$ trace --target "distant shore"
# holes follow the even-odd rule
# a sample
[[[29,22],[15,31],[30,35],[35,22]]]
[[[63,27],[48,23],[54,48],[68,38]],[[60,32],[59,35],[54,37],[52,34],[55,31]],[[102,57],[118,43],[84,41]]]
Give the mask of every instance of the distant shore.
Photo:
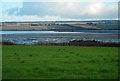
[[[30,30],[28,31],[33,30],[38,30],[45,31],[43,30],[47,31],[51,30],[52,31],[56,31],[63,32],[61,31],[66,32],[64,31],[71,32],[69,31],[75,32],[73,31],[77,32],[78,30],[78,32],[82,30],[120,30],[120,28],[118,26],[118,21],[116,20],[99,20],[94,21],[54,21],[48,22],[46,21],[42,22],[43,21],[35,22],[2,22],[2,29],[0,29],[1,30]]]

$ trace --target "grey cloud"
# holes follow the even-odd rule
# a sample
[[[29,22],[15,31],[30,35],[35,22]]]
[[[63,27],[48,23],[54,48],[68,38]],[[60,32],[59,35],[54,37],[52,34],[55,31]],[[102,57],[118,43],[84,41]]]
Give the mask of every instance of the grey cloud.
[[[76,8],[74,8],[74,9],[70,7],[67,7],[66,5],[67,3],[50,2],[23,2],[23,7],[21,8],[14,8],[7,10],[8,14],[11,15],[13,14],[19,16],[17,15],[24,16],[26,15],[31,16],[29,15],[33,16],[36,15],[40,17],[47,16],[59,16],[63,18],[79,19],[109,19],[116,18],[117,16],[117,9],[112,8],[106,5],[106,6],[102,8],[103,9],[99,11],[101,12],[96,15],[90,14],[89,11],[90,13],[89,9],[86,8],[86,6],[90,3],[80,3],[80,5],[71,5]],[[80,14],[83,12],[85,11],[85,13],[84,14]],[[108,2],[107,4],[109,4]]]
[[[19,8],[11,8],[11,9],[4,11],[8,13],[7,14],[11,15],[16,14],[17,14],[17,13],[19,10]]]

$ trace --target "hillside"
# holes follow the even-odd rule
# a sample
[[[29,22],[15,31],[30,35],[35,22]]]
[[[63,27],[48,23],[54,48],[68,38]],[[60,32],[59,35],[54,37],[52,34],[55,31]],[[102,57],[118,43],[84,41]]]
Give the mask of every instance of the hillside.
[[[74,31],[89,30],[116,30],[120,29],[119,27],[118,29],[118,21],[116,20],[104,20],[102,21],[46,21],[42,22],[44,21],[36,22],[2,22],[2,30],[42,30],[51,31],[49,30],[56,31]]]

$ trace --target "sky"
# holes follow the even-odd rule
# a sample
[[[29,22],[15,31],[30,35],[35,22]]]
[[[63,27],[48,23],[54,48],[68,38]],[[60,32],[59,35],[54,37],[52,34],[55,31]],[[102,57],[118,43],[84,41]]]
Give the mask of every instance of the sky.
[[[85,1],[81,0],[29,0],[29,3],[28,0],[3,0],[0,4],[1,8],[0,6],[1,13],[0,11],[0,21],[76,21],[93,20],[103,20],[114,19],[118,19],[118,1],[120,0],[83,0]]]

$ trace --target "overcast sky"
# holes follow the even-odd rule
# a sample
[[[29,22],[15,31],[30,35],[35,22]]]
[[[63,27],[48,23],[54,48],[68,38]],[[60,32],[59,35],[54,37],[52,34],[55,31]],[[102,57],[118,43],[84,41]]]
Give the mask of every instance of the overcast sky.
[[[27,0],[24,1],[20,0],[17,1],[13,0],[12,1],[6,0],[8,1],[3,1],[1,4],[2,7],[0,9],[2,9],[1,15],[2,19],[1,21],[70,21],[77,20],[75,21],[83,20],[87,20],[110,19],[117,19],[118,17],[118,1],[120,0],[114,0],[114,3],[113,0],[94,0],[86,0],[82,1],[78,0],[74,1],[72,0],[67,1],[69,0],[56,0],[50,1],[46,0],[42,1],[37,1],[37,2],[34,0],[34,3],[32,0],[28,2]]]

